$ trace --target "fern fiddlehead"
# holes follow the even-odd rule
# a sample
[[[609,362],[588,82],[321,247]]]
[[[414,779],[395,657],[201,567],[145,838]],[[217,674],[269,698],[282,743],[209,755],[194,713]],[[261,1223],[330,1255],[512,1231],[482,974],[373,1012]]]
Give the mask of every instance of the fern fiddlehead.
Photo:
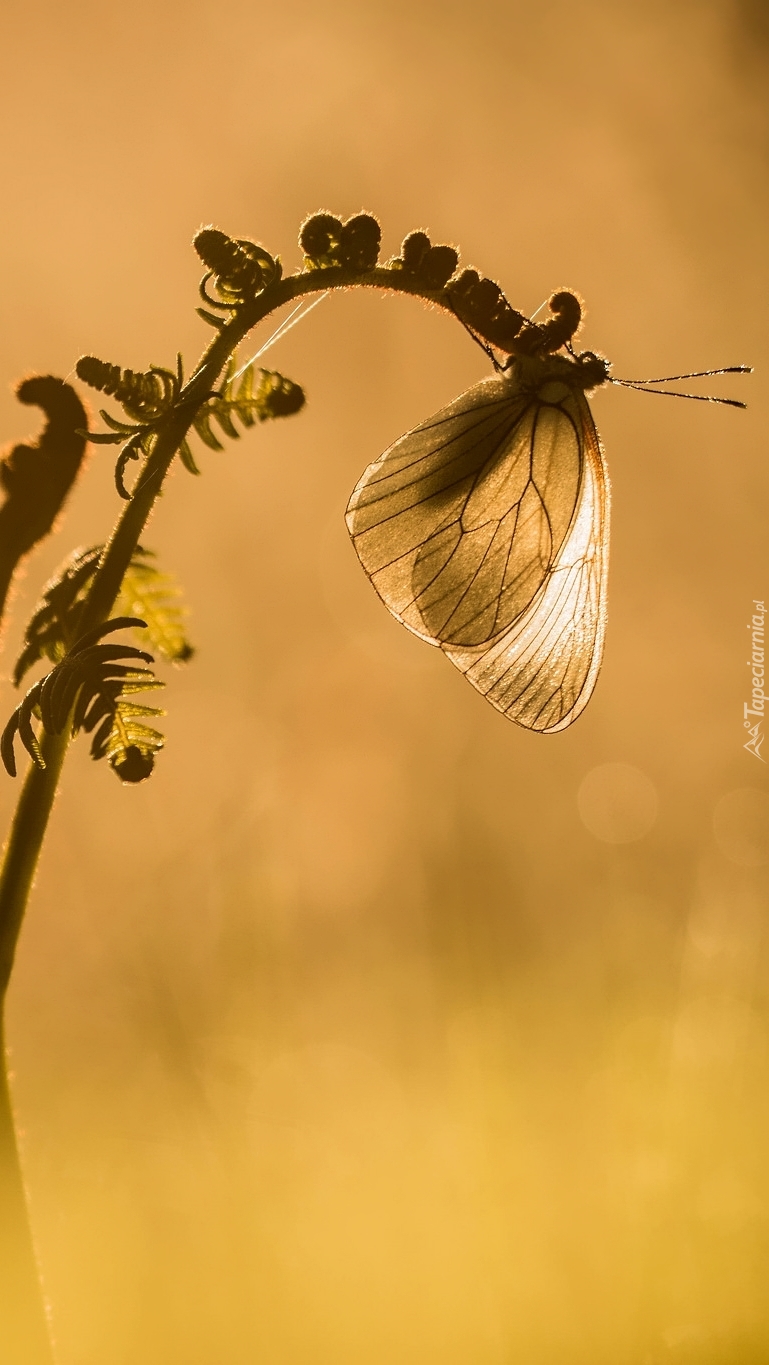
[[[299,243],[305,254],[304,269],[308,270],[321,268],[342,267],[358,273],[370,271],[377,265],[381,241],[381,229],[378,220],[370,214],[361,213],[344,221],[328,213],[317,213],[310,216],[303,224],[300,230]]]
[[[116,465],[115,480],[118,493],[126,501],[130,496],[124,485],[124,475],[128,463],[151,453],[157,428],[177,404],[183,381],[182,356],[177,357],[177,372],[153,365],[147,372],[135,372],[101,360],[93,356],[83,356],[76,363],[76,373],[81,380],[89,386],[116,398],[131,421],[122,423],[101,408],[100,415],[111,431],[107,433],[89,433],[89,440],[97,444],[124,444]]]
[[[78,361],[76,369],[79,377],[91,386],[116,398],[134,422],[126,423],[117,420],[104,410],[100,410],[101,417],[112,430],[108,433],[91,433],[88,439],[101,444],[125,443],[116,463],[115,480],[118,493],[126,501],[130,496],[123,480],[128,463],[150,454],[158,426],[178,403],[183,380],[182,360],[179,355],[176,373],[157,366],[140,374],[87,355]],[[219,452],[225,448],[211,430],[210,421],[215,418],[227,436],[235,440],[241,435],[231,419],[236,415],[247,429],[256,422],[291,415],[300,410],[306,400],[302,388],[278,372],[250,366],[237,374],[234,354],[226,369],[222,388],[203,397],[190,423],[206,446]],[[200,473],[186,436],[179,444],[179,455],[183,465],[192,475]]]
[[[79,378],[90,386],[115,398],[121,403],[127,415],[142,423],[156,421],[167,413],[177,399],[182,381],[181,360],[176,373],[161,367],[153,366],[146,372],[137,373],[91,356],[83,356],[77,363],[76,370]]]
[[[207,307],[197,309],[199,315],[212,326],[221,329],[227,318],[209,312],[210,307],[222,313],[231,313],[280,280],[282,273],[281,263],[259,245],[246,239],[233,239],[219,229],[206,226],[196,234],[193,244],[207,270],[199,286],[200,295]],[[212,280],[218,296],[214,298],[208,291],[208,285]]]

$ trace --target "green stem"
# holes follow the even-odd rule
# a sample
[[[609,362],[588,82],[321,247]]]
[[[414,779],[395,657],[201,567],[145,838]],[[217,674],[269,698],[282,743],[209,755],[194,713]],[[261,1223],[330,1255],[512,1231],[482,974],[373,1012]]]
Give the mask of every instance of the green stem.
[[[178,403],[160,429],[153,449],[107,543],[80,618],[79,627],[81,634],[107,620],[117,597],[124,576],[169,469],[199,407],[214,387],[231,354],[254,326],[278,308],[304,295],[333,289],[363,286],[411,294],[452,313],[444,290],[424,290],[407,272],[380,267],[360,276],[339,266],[302,272],[280,280],[252,300],[242,304],[214,338],[182,392]],[[52,737],[42,733],[41,742],[47,767],[30,766],[11,830],[0,880],[0,997],[5,993],[13,962],[16,944],[48,821],[68,741],[66,735]]]
[[[249,331],[278,307],[305,295],[332,289],[364,286],[411,294],[452,313],[445,290],[423,290],[408,273],[380,267],[360,276],[339,266],[302,272],[281,280],[250,301],[240,305],[213,340],[180,395],[179,401],[158,431],[156,442],[106,545],[77,625],[81,634],[108,619],[137,545],[176,453],[199,408],[214,388],[230,356]],[[0,1340],[3,1365],[51,1365],[52,1357],[40,1285],[33,1252],[4,1064],[0,1069]],[[54,737],[42,731],[40,741],[45,768],[31,762],[12,823],[0,877],[0,1038],[2,1042],[2,1013],[20,932],[70,736],[68,730]]]
[[[0,1002],[4,1000],[11,974],[19,932],[34,878],[40,849],[47,826],[67,746],[67,733],[54,736],[42,732],[41,747],[46,766],[42,769],[34,762],[29,767],[12,823],[0,877]]]
[[[33,1249],[23,1179],[17,1144],[6,1067],[4,1025],[6,996],[20,929],[67,746],[66,735],[52,736],[43,733],[41,746],[46,762],[45,770],[31,763],[12,823],[0,880],[0,900],[4,908],[0,924],[0,1048],[3,1052],[0,1067],[0,1332],[3,1365],[51,1365],[53,1357],[39,1274]]]
[[[3,1365],[52,1365],[54,1359],[36,1259],[33,1247],[6,1072],[3,1012],[0,1008],[0,1043],[4,1062],[0,1070],[0,1335]]]

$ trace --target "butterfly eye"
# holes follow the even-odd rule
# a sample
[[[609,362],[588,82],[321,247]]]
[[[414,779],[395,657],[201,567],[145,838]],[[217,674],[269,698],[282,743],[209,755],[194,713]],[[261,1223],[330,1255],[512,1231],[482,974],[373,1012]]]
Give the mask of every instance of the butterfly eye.
[[[580,368],[580,381],[584,389],[592,389],[609,380],[610,364],[603,358],[590,351],[579,353],[576,360]]]

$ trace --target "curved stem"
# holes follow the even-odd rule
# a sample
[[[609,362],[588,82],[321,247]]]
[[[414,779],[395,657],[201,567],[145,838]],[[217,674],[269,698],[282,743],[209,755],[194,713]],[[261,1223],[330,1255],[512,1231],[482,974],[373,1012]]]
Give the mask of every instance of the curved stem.
[[[2,1360],[9,1365],[52,1365],[53,1357],[40,1279],[30,1229],[23,1177],[18,1151],[7,1075],[4,1033],[5,1001],[20,928],[67,746],[66,736],[43,735],[41,745],[46,761],[45,770],[31,763],[11,827],[0,882],[0,900],[4,909],[0,921],[0,1045],[2,1061],[0,1068],[0,1334],[3,1344]]]
[[[67,746],[66,734],[53,736],[42,734],[41,747],[46,763],[45,770],[31,763],[13,819],[0,878],[0,1092],[0,1334],[3,1365],[52,1365],[53,1357],[43,1296],[31,1235],[22,1170],[19,1157],[7,1073],[4,1035],[5,1001],[20,929]]]
[[[210,394],[233,351],[255,325],[284,304],[310,293],[361,286],[411,294],[454,315],[445,290],[423,289],[408,272],[382,267],[357,275],[340,266],[300,272],[276,282],[261,294],[239,306],[212,341],[180,395],[179,400],[159,430],[154,446],[105,547],[77,626],[81,634],[108,619],[132,557],[173,460],[202,402]],[[3,1365],[51,1365],[52,1357],[42,1297],[29,1230],[22,1176],[18,1156],[4,1064],[0,1070],[0,1336]],[[10,831],[0,876],[0,1046],[2,1042],[2,1013],[24,915],[70,737],[68,728],[60,735],[41,734],[40,741],[45,767],[30,763]]]
[[[41,738],[41,749],[46,765],[44,769],[32,762],[27,773],[11,826],[0,876],[0,1005],[5,996],[13,965],[18,937],[26,905],[33,882],[39,853],[52,807],[67,746],[67,733],[52,736],[43,731]]]
[[[122,580],[166,475],[202,401],[214,387],[231,354],[253,327],[283,305],[307,294],[341,288],[366,287],[410,294],[442,308],[455,318],[444,289],[430,290],[421,287],[407,272],[379,267],[361,276],[337,266],[295,274],[280,280],[253,300],[242,304],[212,342],[182,391],[179,402],[160,431],[155,445],[106,547],[78,624],[81,634],[106,620],[118,594]]]
[[[271,287],[270,294],[283,295],[278,302],[272,303],[270,311],[284,303],[308,293],[335,288],[367,287],[392,292],[408,294],[441,308],[456,319],[456,315],[451,305],[445,288],[429,289],[421,285],[416,277],[408,271],[391,267],[377,267],[365,273],[355,273],[339,265],[300,272],[287,277]]]
[[[0,1046],[4,1063],[0,1069],[0,1335],[3,1365],[53,1365],[53,1355],[38,1268],[31,1236],[24,1185],[17,1146],[14,1121],[6,1073],[3,1013],[0,1009]]]
[[[278,281],[258,296],[240,305],[210,344],[181,393],[178,402],[160,430],[132,494],[118,520],[103,553],[79,621],[81,634],[108,619],[124,576],[172,462],[200,406],[215,385],[232,352],[254,326],[282,305],[307,294],[339,288],[366,287],[411,294],[454,315],[445,290],[424,289],[409,272],[381,266],[361,275],[337,266],[300,272]],[[0,880],[0,996],[4,995],[12,967],[17,940],[67,746],[67,734],[53,737],[42,735],[46,768],[31,764],[11,830]]]
[[[424,289],[409,272],[382,267],[358,275],[340,266],[300,272],[277,281],[261,294],[239,306],[208,347],[182,391],[178,402],[160,429],[152,451],[106,545],[77,625],[81,634],[108,619],[135,550],[170,467],[201,403],[214,387],[231,354],[252,328],[282,305],[307,294],[341,288],[366,287],[410,294],[453,314],[445,290]],[[43,734],[41,741],[46,764],[43,770],[33,763],[28,773],[11,830],[0,880],[0,996],[6,991],[18,937],[68,742],[66,734],[53,737]]]

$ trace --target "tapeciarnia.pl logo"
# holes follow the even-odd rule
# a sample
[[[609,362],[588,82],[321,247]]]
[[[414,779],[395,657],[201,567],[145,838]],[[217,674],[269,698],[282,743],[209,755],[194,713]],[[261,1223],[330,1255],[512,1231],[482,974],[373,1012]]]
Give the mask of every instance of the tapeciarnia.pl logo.
[[[766,762],[760,752],[764,737],[762,726],[765,714],[765,651],[764,638],[765,606],[763,601],[753,600],[753,617],[746,627],[751,633],[751,657],[748,661],[748,666],[751,670],[751,701],[743,703],[744,726],[748,731],[750,739],[742,746],[761,761]]]

